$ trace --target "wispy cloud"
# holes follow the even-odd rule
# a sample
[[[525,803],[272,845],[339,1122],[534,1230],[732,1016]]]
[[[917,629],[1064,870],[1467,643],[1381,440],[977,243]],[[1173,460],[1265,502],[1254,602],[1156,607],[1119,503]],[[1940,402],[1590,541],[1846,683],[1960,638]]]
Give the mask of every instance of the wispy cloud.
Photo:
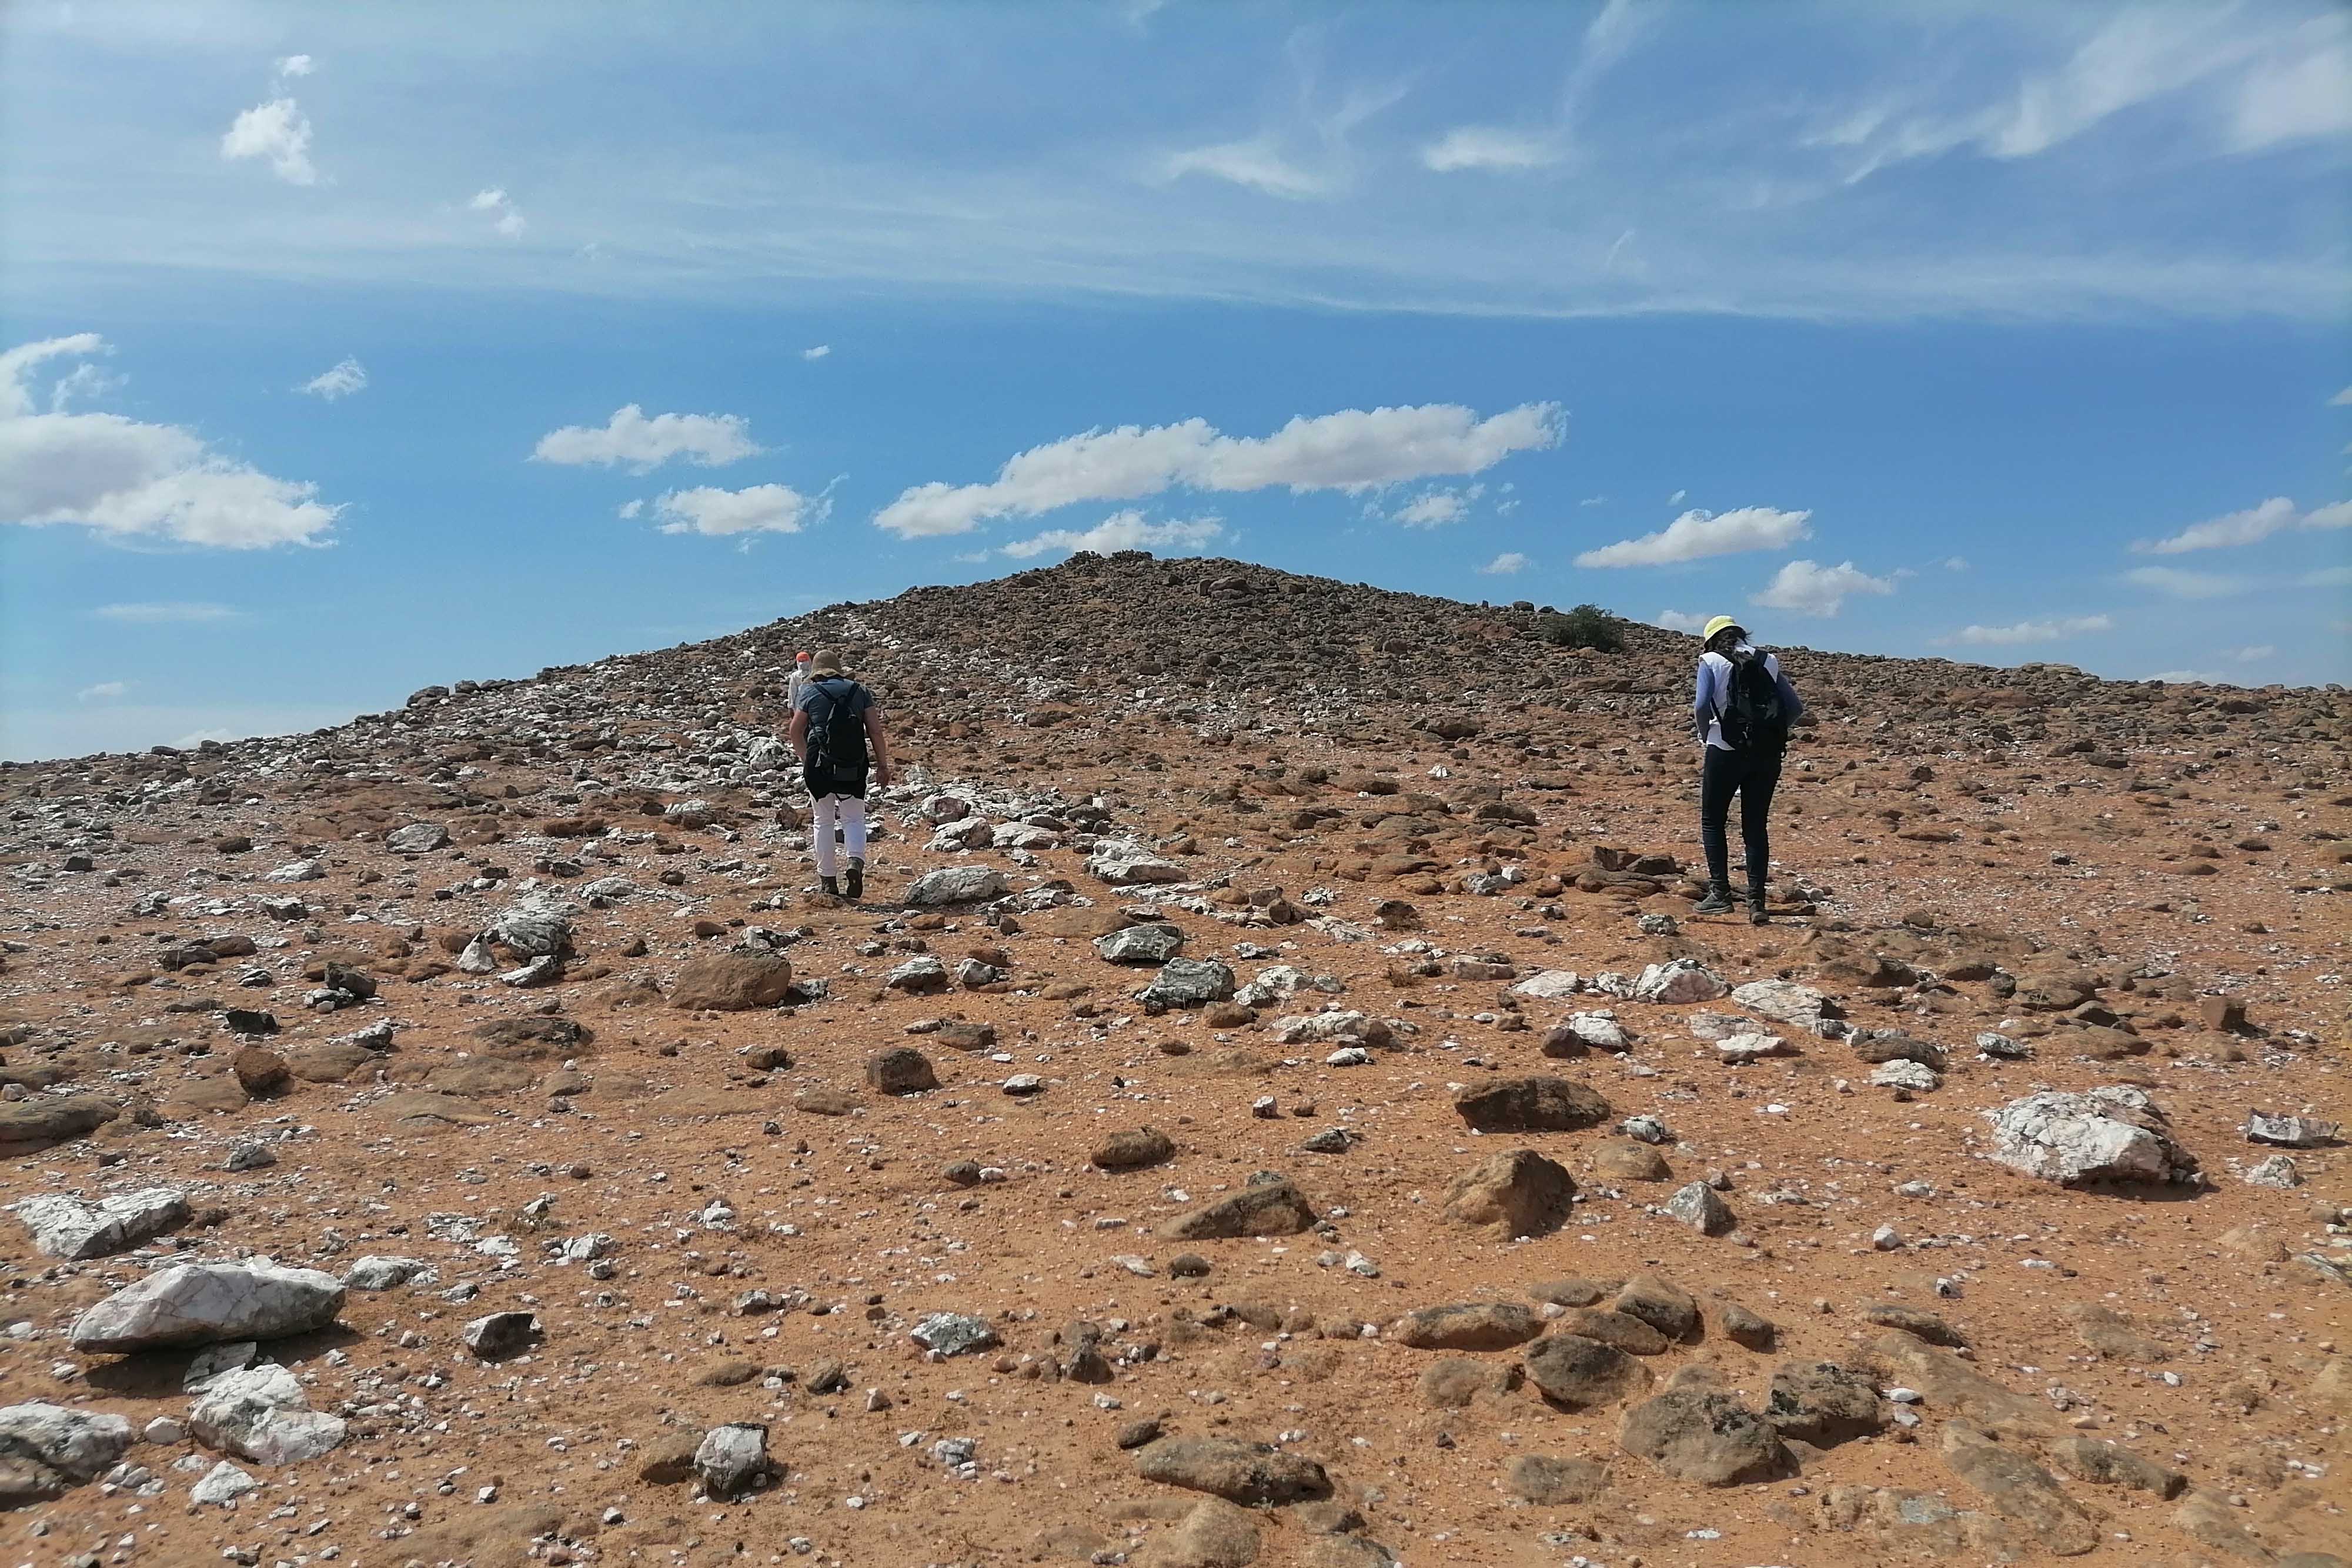
[[[1223,533],[1222,520],[1213,516],[1181,521],[1150,522],[1138,510],[1127,509],[1114,514],[1091,528],[1082,530],[1053,529],[1002,547],[1001,554],[1013,559],[1029,559],[1047,553],[1065,554],[1084,550],[1105,553],[1131,549],[1171,549],[1189,553],[1204,548]]]
[[[1460,489],[1441,486],[1433,488],[1412,498],[1389,515],[1391,520],[1412,528],[1433,528],[1459,522],[1468,517],[1472,506],[1485,494],[1485,486],[1475,484]]]
[[[503,188],[493,187],[480,190],[467,202],[468,210],[492,215],[495,231],[509,238],[519,238],[528,226],[526,219]]]
[[[1657,566],[1733,553],[1780,549],[1810,537],[1810,509],[1790,511],[1764,507],[1750,507],[1718,515],[1697,509],[1685,512],[1663,530],[1583,552],[1575,559],[1577,566],[1589,569]]]
[[[1423,147],[1419,156],[1424,167],[1435,172],[1451,172],[1474,170],[1517,172],[1545,167],[1560,162],[1566,152],[1555,136],[1496,127],[1474,125],[1454,128]]]
[[[817,344],[801,350],[801,357],[807,361],[815,361],[828,357],[833,352],[829,344]]]
[[[2166,567],[2142,567],[2125,572],[2125,581],[2175,599],[2198,600],[2229,597],[2244,592],[2253,585],[2251,579],[2235,575],[2195,571]]]
[[[237,618],[241,612],[227,605],[206,601],[151,601],[110,603],[95,608],[90,613],[100,619],[129,624],[194,624],[223,622]]]
[[[1653,623],[1665,629],[1696,634],[1701,632],[1710,617],[1702,613],[1678,612],[1671,609],[1660,610]]]
[[[2272,497],[2255,507],[2193,525],[2164,539],[2136,541],[2131,548],[2135,553],[2171,554],[2252,544],[2286,529],[2324,530],[2352,528],[2352,502],[2339,502],[2303,511],[2288,497]]]
[[[677,457],[702,466],[724,465],[761,453],[763,449],[751,441],[746,419],[733,414],[659,414],[647,418],[639,404],[630,403],[617,410],[604,427],[565,426],[542,436],[532,452],[532,460],[563,465],[625,465],[639,475]]]
[[[355,358],[347,356],[334,366],[303,384],[299,391],[331,402],[362,391],[369,384],[363,366]]]
[[[1515,575],[1533,563],[1526,554],[1515,552],[1502,552],[1479,570],[1482,573],[1491,575]]]
[[[2241,647],[2231,651],[2230,657],[2240,663],[2259,663],[2274,657],[2278,652],[2276,646],[2272,644],[2260,644]]]
[[[1763,590],[1750,598],[1751,604],[1827,619],[1838,614],[1847,598],[1856,594],[1886,595],[1895,591],[1893,578],[1874,577],[1857,569],[1851,560],[1825,568],[1808,559],[1787,562]]]
[[[2082,634],[2102,632],[2113,630],[2112,618],[2104,614],[2061,619],[2022,622],[2000,626],[1971,624],[1948,636],[1934,640],[1937,645],[2005,646],[2057,641]]]
[[[1202,491],[1242,492],[1285,486],[1295,493],[1331,489],[1354,494],[1419,477],[1479,473],[1515,453],[1551,447],[1563,437],[1558,404],[1527,403],[1484,419],[1468,408],[1448,404],[1353,410],[1294,420],[1266,437],[1228,437],[1198,417],[1171,425],[1089,431],[1016,455],[988,483],[960,486],[936,482],[909,488],[875,515],[875,526],[909,538],[968,532],[990,518],[1033,516],[1079,502],[1137,500],[1181,486]]]
[[[95,684],[79,689],[76,694],[77,700],[86,702],[96,700],[110,700],[124,696],[129,691],[128,684],[118,679]]]

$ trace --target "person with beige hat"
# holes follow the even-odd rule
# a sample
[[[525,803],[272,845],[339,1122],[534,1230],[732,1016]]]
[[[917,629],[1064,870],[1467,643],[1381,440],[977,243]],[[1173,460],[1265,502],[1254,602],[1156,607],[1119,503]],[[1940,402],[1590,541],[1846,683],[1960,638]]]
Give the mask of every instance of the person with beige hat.
[[[814,655],[788,730],[790,742],[803,761],[804,780],[812,800],[813,848],[823,893],[857,900],[863,894],[866,841],[866,800],[870,763],[875,784],[887,789],[891,773],[887,738],[868,689],[845,676],[839,653],[822,650]],[[841,848],[847,853],[845,886],[836,878]],[[836,848],[836,823],[844,842]]]
[[[1732,909],[1727,861],[1727,821],[1733,795],[1739,796],[1750,922],[1768,923],[1767,888],[1769,862],[1769,812],[1781,770],[1790,729],[1805,707],[1772,654],[1751,646],[1746,630],[1728,615],[1717,615],[1706,623],[1696,675],[1693,718],[1704,758],[1700,793],[1702,844],[1708,870],[1707,890],[1692,912],[1702,915],[1728,914]]]

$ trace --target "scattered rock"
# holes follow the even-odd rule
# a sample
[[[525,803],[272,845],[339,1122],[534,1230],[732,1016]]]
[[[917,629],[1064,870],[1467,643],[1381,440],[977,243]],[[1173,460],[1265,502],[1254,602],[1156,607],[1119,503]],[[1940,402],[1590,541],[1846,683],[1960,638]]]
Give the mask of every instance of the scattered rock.
[[[1463,1089],[1454,1096],[1454,1107],[1471,1129],[1484,1133],[1536,1133],[1574,1131],[1608,1122],[1612,1114],[1608,1103],[1591,1089],[1558,1077],[1531,1076],[1504,1079]]]
[[[1962,1421],[1950,1421],[1944,1427],[1940,1450],[1952,1472],[1985,1496],[1994,1511],[2020,1525],[2038,1547],[2059,1555],[2078,1555],[2093,1551],[2100,1542],[2099,1529],[2088,1514],[2068,1498],[2050,1473],[2022,1453],[2001,1448],[1993,1437]]]
[[[1444,1214],[1454,1224],[1494,1231],[1502,1239],[1546,1235],[1558,1228],[1569,1213],[1576,1185],[1563,1166],[1530,1150],[1521,1149],[1488,1156],[1461,1174],[1449,1191]]]
[[[1538,1506],[1559,1506],[1594,1502],[1607,1489],[1611,1474],[1606,1464],[1588,1459],[1557,1458],[1524,1453],[1513,1458],[1506,1468],[1503,1484],[1506,1494]]]
[[[1156,1232],[1162,1239],[1187,1240],[1284,1236],[1304,1232],[1316,1222],[1316,1212],[1293,1185],[1286,1180],[1250,1187],[1198,1207],[1164,1222]]]
[[[1089,1157],[1090,1163],[1100,1169],[1120,1171],[1142,1168],[1160,1164],[1172,1157],[1176,1150],[1173,1142],[1156,1127],[1148,1126],[1109,1134],[1097,1145]]]
[[[263,1258],[247,1261],[173,1265],[152,1273],[89,1308],[74,1322],[68,1337],[75,1349],[89,1353],[124,1353],[163,1347],[243,1340],[267,1340],[312,1332],[332,1322],[344,1303],[344,1286],[331,1275],[313,1270],[283,1267]]]
[[[2031,1176],[2068,1186],[2099,1182],[2179,1184],[2197,1179],[2197,1159],[2175,1142],[2161,1113],[2143,1091],[2119,1084],[2082,1093],[2046,1092],[2028,1095],[1986,1113],[1992,1125],[1994,1159]]]
[[[63,1195],[36,1195],[9,1206],[32,1236],[35,1249],[49,1257],[77,1260],[110,1256],[127,1250],[185,1221],[190,1211],[184,1194],[176,1189],[157,1187],[100,1198],[94,1203]]]
[[[536,1313],[524,1311],[509,1311],[488,1314],[466,1322],[461,1333],[461,1341],[475,1356],[486,1362],[499,1362],[524,1353],[539,1342],[542,1333]]]
[[[1708,1236],[1720,1235],[1729,1230],[1736,1222],[1732,1212],[1718,1196],[1702,1182],[1692,1182],[1678,1189],[1664,1207],[1669,1216]]]
[[[1130,925],[1098,938],[1094,944],[1098,955],[1108,961],[1119,964],[1164,965],[1178,955],[1185,943],[1182,930],[1170,924]]]
[[[867,1060],[865,1069],[866,1082],[878,1093],[903,1095],[929,1092],[939,1086],[932,1062],[919,1051],[909,1047],[899,1047],[878,1052]]]
[[[1628,1411],[1621,1428],[1621,1447],[1676,1479],[1711,1486],[1729,1486],[1773,1479],[1792,1469],[1790,1456],[1771,1424],[1727,1394],[1681,1388],[1658,1395]]]
[[[698,956],[687,962],[668,994],[671,1008],[682,1010],[741,1011],[771,1007],[782,1000],[792,988],[793,970],[789,960],[778,956],[753,952],[729,952]]]
[[[1386,1337],[1397,1343],[1421,1350],[1489,1351],[1507,1349],[1536,1338],[1543,1330],[1542,1321],[1529,1309],[1512,1302],[1475,1302],[1442,1305],[1416,1310],[1402,1317],[1387,1331]]]
[[[1145,1479],[1212,1494],[1244,1507],[1277,1506],[1329,1496],[1331,1487],[1322,1465],[1265,1444],[1215,1437],[1162,1437],[1138,1453],[1138,1473]]]
[[[341,1417],[310,1409],[301,1385],[287,1368],[276,1364],[224,1372],[207,1384],[190,1414],[189,1429],[205,1446],[251,1462],[275,1466],[317,1458],[342,1443],[348,1427]]]
[[[1523,1360],[1527,1376],[1546,1398],[1571,1411],[1616,1403],[1646,1392],[1652,1383],[1651,1374],[1628,1353],[1579,1335],[1563,1333],[1542,1338],[1528,1350]]]
[[[712,1499],[731,1500],[766,1482],[773,1469],[767,1448],[768,1427],[761,1423],[734,1422],[708,1430],[695,1449],[692,1467]]]

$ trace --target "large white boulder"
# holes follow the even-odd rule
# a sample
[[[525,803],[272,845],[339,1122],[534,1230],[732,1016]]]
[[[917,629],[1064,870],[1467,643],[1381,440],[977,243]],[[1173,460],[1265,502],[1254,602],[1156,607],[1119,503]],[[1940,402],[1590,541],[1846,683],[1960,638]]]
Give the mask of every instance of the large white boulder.
[[[119,1354],[157,1347],[276,1338],[314,1331],[332,1322],[344,1303],[344,1287],[334,1276],[319,1270],[284,1267],[264,1258],[243,1261],[187,1264],[163,1269],[91,1306],[74,1322],[68,1338],[75,1350]]]
[[[1004,896],[1008,886],[1002,873],[985,866],[966,865],[938,868],[924,873],[908,887],[903,900],[908,905],[919,907],[985,901]]]
[[[68,1260],[90,1260],[125,1251],[184,1220],[190,1212],[184,1192],[160,1187],[100,1198],[96,1203],[64,1195],[44,1194],[23,1199],[9,1207],[30,1233],[36,1249],[47,1256]]]
[[[319,1458],[343,1442],[348,1427],[342,1418],[310,1409],[304,1389],[292,1373],[283,1366],[270,1364],[224,1373],[210,1383],[190,1413],[190,1430],[206,1447],[254,1462],[275,1466]]]
[[[2142,1090],[2116,1084],[2082,1093],[2045,1092],[2023,1097],[1983,1113],[1991,1122],[1994,1159],[2033,1176],[2064,1185],[2102,1181],[2161,1184],[2194,1181],[2199,1170],[2197,1159],[2173,1139],[2161,1111]]]
[[[1721,978],[1695,959],[1679,958],[1670,962],[1647,966],[1633,987],[1633,999],[1647,1003],[1670,1005],[1713,1000],[1727,995],[1730,989]]]

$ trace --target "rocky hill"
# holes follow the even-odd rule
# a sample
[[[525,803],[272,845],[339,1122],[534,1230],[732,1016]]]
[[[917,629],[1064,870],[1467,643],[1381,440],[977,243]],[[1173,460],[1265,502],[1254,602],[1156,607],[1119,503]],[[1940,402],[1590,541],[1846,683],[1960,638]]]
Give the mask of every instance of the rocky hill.
[[[2326,1565],[2352,1556],[2341,1471],[2352,1423],[2345,895],[2352,891],[2352,713],[2340,691],[2208,688],[1783,649],[1809,704],[1776,812],[1773,925],[1694,918],[1690,637],[1625,624],[1622,653],[1559,647],[1545,608],[1473,606],[1214,561],[1120,555],[824,612],[704,643],[443,689],[315,735],[0,768],[0,1174],[1,1562],[548,1563],[1726,1565],[1970,1561]],[[879,695],[898,756],[860,905],[814,890],[804,807],[777,736],[791,651],[838,646]]]

